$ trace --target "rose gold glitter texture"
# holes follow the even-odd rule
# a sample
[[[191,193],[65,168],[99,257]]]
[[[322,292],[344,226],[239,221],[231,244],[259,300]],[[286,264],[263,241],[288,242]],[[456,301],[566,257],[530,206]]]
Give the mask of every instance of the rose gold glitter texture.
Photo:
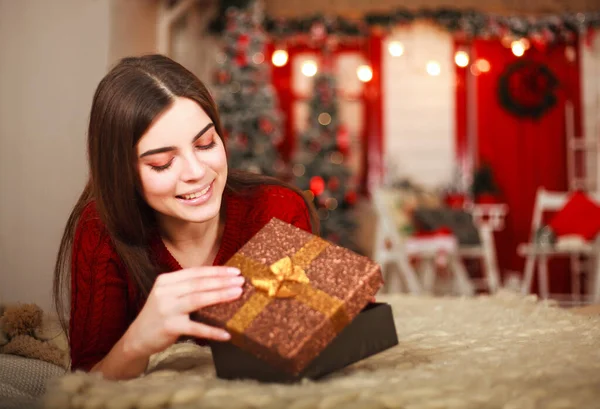
[[[291,373],[300,373],[365,306],[376,293],[383,283],[379,266],[367,258],[327,242],[300,229],[276,219],[273,219],[233,256],[226,264],[238,266],[246,278],[259,278],[261,282],[265,280],[275,280],[271,266],[286,257],[290,257],[294,265],[302,269],[310,282],[283,281],[284,291],[295,294],[292,298],[269,297],[267,292],[258,290],[251,283],[251,279],[246,280],[242,296],[233,302],[207,307],[193,315],[194,319],[227,329],[232,335],[232,343],[274,366]]]

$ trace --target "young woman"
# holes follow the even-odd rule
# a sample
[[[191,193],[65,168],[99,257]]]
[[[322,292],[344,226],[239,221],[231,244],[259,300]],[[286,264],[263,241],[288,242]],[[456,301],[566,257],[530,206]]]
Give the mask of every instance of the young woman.
[[[274,216],[307,231],[318,229],[314,211],[300,191],[275,179],[228,169],[221,125],[215,104],[206,88],[193,74],[177,63],[162,55],[122,59],[100,83],[93,99],[88,135],[89,180],[68,221],[59,250],[54,279],[54,298],[60,317],[66,317],[63,299],[70,299],[70,317],[68,329],[72,368],[101,372],[107,378],[124,380],[144,373],[150,355],[163,350],[183,336],[227,341],[229,334],[223,330],[191,321],[188,314],[207,306],[233,300],[240,296],[244,280],[237,269],[220,267]]]

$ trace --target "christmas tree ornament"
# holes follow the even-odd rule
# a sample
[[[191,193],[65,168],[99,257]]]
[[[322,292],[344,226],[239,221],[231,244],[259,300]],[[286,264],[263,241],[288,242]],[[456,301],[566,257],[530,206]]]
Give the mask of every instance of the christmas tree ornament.
[[[322,194],[325,188],[325,183],[322,177],[318,176],[315,176],[310,179],[310,190],[315,194],[313,195],[318,196]]]

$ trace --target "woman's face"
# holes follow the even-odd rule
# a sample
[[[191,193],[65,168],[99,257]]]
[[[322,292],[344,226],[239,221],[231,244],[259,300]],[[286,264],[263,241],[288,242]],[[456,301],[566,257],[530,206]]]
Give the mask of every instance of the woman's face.
[[[210,118],[195,101],[185,98],[177,98],[170,108],[159,116],[139,141],[137,147],[138,167],[144,198],[150,207],[167,218],[190,222],[204,222],[218,216],[227,177],[227,161],[223,143]]]

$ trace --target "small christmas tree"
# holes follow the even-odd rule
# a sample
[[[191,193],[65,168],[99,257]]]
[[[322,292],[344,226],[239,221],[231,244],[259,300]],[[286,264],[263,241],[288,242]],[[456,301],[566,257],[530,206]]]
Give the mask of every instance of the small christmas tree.
[[[241,9],[233,7],[227,9],[225,30],[222,35],[223,41],[223,49],[219,57],[215,81],[216,97],[224,129],[230,167],[273,176],[281,176],[286,169],[278,151],[278,146],[282,141],[282,115],[275,90],[271,82],[270,64],[266,60],[265,46],[267,39],[262,27],[264,15],[259,1],[250,1],[247,8]]]
[[[471,192],[474,200],[478,201],[484,197],[484,201],[491,201],[493,197],[495,201],[500,193],[500,191],[495,181],[492,168],[488,163],[484,163],[475,171],[471,188]]]
[[[344,163],[348,150],[348,133],[346,127],[340,123],[336,96],[335,79],[331,74],[326,73],[317,75],[314,81],[314,93],[309,103],[309,116],[307,130],[301,136],[297,154],[295,156],[293,171],[296,185],[305,191],[312,198],[321,221],[321,236],[326,239],[342,246],[356,250],[354,235],[356,228],[355,218],[352,212],[357,199],[356,187],[351,184],[351,172]]]

